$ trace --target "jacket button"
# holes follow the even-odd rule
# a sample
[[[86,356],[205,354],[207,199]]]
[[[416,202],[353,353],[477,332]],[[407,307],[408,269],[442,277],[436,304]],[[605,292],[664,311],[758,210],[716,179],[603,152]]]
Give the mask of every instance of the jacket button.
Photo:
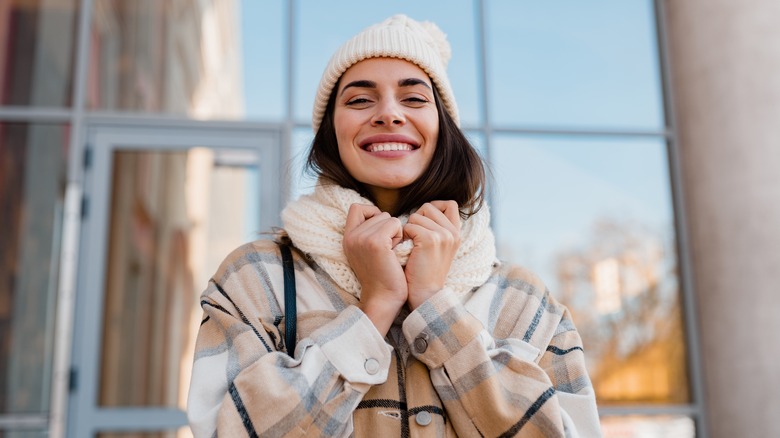
[[[415,350],[418,354],[422,354],[426,351],[428,346],[427,337],[426,335],[419,335],[414,341],[414,346]]]
[[[418,413],[417,413],[415,417],[415,420],[418,425],[422,426],[426,426],[431,423],[432,419],[432,417],[430,413],[426,411],[422,411]]]
[[[370,358],[365,361],[364,367],[367,373],[371,375],[372,375],[376,374],[379,370],[379,363],[376,359],[372,358]]]

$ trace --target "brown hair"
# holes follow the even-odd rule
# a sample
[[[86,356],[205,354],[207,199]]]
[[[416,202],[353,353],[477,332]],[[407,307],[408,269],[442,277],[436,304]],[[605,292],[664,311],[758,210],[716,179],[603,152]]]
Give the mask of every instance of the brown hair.
[[[398,206],[389,214],[396,216],[407,213],[427,202],[435,200],[454,200],[459,206],[461,215],[464,219],[476,213],[484,204],[486,176],[483,161],[451,117],[441,105],[437,87],[433,87],[434,96],[439,120],[438,140],[430,165],[417,180],[408,186],[401,189]],[[333,89],[319,128],[315,135],[306,163],[307,171],[348,189],[352,189],[371,201],[376,202],[364,185],[350,175],[340,158],[333,117],[337,90],[339,86],[338,81]]]

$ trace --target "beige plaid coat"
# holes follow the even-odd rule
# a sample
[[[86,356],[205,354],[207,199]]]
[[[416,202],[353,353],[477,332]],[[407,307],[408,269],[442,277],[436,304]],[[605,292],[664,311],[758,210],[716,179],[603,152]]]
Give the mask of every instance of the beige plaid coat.
[[[594,437],[601,436],[593,390],[585,368],[581,341],[565,307],[555,301],[535,276],[516,266],[498,265],[488,282],[463,297],[445,288],[414,311],[401,313],[385,339],[356,306],[358,299],[342,290],[313,262],[295,251],[295,274],[298,293],[298,344],[293,358],[284,351],[283,271],[278,247],[275,242],[262,240],[239,247],[223,263],[202,295],[203,316],[197,341],[188,406],[189,422],[196,437],[290,436],[460,437]]]

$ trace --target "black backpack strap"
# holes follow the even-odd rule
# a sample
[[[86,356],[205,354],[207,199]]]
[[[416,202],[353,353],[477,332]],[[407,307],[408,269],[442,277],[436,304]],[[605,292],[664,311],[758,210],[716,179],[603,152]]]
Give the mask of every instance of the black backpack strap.
[[[296,290],[293,260],[291,249],[287,244],[280,244],[284,277],[285,309],[285,347],[289,356],[293,357],[295,349],[297,335],[296,331],[297,321],[296,294]]]

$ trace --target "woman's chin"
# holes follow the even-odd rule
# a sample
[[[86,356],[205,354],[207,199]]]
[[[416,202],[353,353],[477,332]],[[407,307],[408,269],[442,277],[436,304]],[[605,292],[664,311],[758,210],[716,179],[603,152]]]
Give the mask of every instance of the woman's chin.
[[[410,185],[414,182],[415,178],[395,178],[397,179],[381,180],[376,180],[363,183],[375,189],[387,191],[395,191],[400,190]]]

